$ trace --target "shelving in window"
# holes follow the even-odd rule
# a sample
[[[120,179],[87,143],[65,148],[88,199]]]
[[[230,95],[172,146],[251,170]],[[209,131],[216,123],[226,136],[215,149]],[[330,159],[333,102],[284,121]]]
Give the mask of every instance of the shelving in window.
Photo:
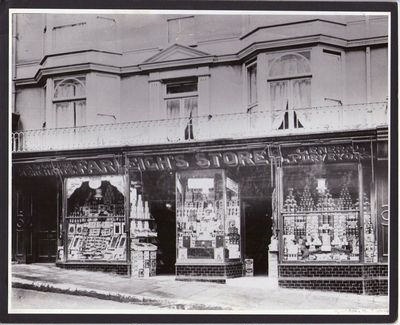
[[[344,165],[319,165],[285,168],[284,181],[284,194],[281,211],[282,217],[283,261],[360,261],[360,205],[358,199],[358,172],[354,166],[346,164]],[[368,202],[364,199],[364,207],[368,206]]]

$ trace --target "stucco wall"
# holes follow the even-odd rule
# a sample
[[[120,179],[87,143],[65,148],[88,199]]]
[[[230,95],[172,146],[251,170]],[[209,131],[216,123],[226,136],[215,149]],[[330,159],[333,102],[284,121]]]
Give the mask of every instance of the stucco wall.
[[[211,69],[211,83],[210,87],[211,97],[210,109],[211,113],[218,114],[239,112],[243,112],[245,109],[242,104],[242,68],[239,64],[234,66],[225,66],[215,67]]]
[[[372,48],[371,51],[371,101],[383,101],[387,99],[388,93],[388,51],[386,47],[381,47],[379,48]]]
[[[119,117],[120,99],[120,77],[112,74],[96,73],[92,73],[87,76],[87,124],[105,124],[121,122]]]
[[[20,116],[19,129],[24,130],[41,129],[45,120],[44,116],[45,112],[44,106],[45,108],[44,89],[37,87],[33,87],[31,88],[23,88],[18,90],[16,97],[16,102],[17,112]]]
[[[366,102],[366,59],[364,50],[357,50],[353,51],[346,52],[346,76],[345,99],[346,103],[361,103]]]
[[[135,76],[126,77],[121,79],[121,108],[120,121],[127,122],[127,121],[144,120],[155,118],[157,117],[151,116],[149,108],[149,88],[148,77],[143,75],[139,75]]]

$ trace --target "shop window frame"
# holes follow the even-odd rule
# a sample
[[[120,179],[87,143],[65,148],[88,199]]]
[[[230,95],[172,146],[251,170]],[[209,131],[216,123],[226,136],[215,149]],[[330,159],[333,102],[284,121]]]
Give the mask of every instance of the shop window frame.
[[[257,90],[258,84],[257,80],[258,70],[257,58],[245,64],[245,73],[246,95],[246,100],[247,110],[248,112],[252,110],[258,106],[258,95]],[[252,76],[252,71],[254,68],[254,76]]]
[[[101,264],[113,265],[120,264],[129,264],[131,259],[130,248],[130,228],[129,215],[130,211],[129,206],[129,189],[130,179],[128,173],[123,174],[114,174],[92,175],[73,175],[63,178],[62,191],[62,199],[61,224],[57,226],[57,236],[61,242],[61,246],[57,246],[59,250],[62,246],[63,252],[62,258],[57,251],[57,257],[56,259],[57,263],[66,264]],[[124,202],[123,206],[124,212],[124,219],[121,233],[125,233],[125,259],[117,260],[107,260],[103,259],[99,260],[68,260],[68,253],[69,246],[68,237],[68,220],[67,216],[68,210],[68,196],[67,181],[71,178],[96,178],[121,177],[125,186],[122,193],[124,197]]]
[[[322,265],[327,263],[334,264],[341,264],[345,263],[350,264],[358,264],[364,262],[365,247],[364,242],[364,223],[363,204],[362,193],[364,192],[363,175],[363,166],[361,162],[353,162],[351,163],[335,163],[335,165],[341,165],[345,164],[349,165],[353,165],[353,168],[357,168],[357,181],[358,195],[356,199],[360,203],[357,209],[358,213],[358,224],[359,256],[358,260],[344,260],[346,261],[334,260],[319,261],[317,260],[283,260],[284,250],[283,243],[284,217],[283,206],[285,199],[284,193],[286,188],[283,181],[286,167],[293,167],[291,166],[281,166],[276,169],[279,192],[277,198],[278,202],[277,206],[278,210],[278,242],[279,240],[278,248],[279,256],[278,260],[280,264],[293,264],[308,265],[312,264],[317,265]],[[303,165],[298,165],[297,167],[305,166]]]

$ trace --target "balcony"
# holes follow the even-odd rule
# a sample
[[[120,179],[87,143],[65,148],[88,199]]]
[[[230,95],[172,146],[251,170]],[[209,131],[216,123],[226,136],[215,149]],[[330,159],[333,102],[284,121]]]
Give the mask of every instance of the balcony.
[[[190,119],[172,119],[141,121],[113,124],[95,125],[72,128],[29,130],[12,133],[11,142],[12,152],[31,152],[84,149],[110,147],[162,144],[167,144],[225,139],[234,139],[323,133],[356,130],[365,130],[388,125],[388,107],[387,102],[375,102],[375,103],[303,108],[284,111],[263,111],[244,113],[213,115],[194,117]]]

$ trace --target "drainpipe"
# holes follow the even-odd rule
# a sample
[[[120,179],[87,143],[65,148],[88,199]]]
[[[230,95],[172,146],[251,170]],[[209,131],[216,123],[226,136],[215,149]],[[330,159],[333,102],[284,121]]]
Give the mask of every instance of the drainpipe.
[[[17,14],[13,14],[12,19],[12,77],[12,113],[16,113],[16,90],[15,86],[16,70],[16,64],[17,44],[18,39],[17,28]]]

